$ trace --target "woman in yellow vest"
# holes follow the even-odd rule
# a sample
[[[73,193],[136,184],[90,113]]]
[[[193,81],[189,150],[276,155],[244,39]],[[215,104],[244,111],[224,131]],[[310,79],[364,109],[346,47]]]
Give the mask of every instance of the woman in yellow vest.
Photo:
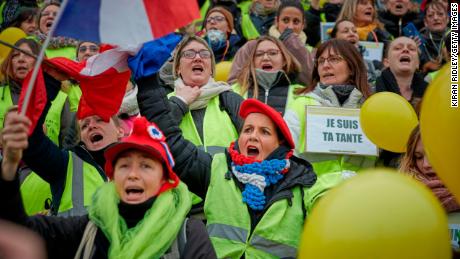
[[[316,62],[312,77],[312,83],[307,87],[297,90],[298,97],[285,115],[286,122],[289,126],[296,144],[296,153],[301,157],[311,162],[316,173],[320,175],[327,173],[340,172],[355,172],[363,168],[375,166],[376,158],[363,156],[333,155],[325,154],[309,153],[305,152],[305,126],[305,105],[318,105],[332,107],[355,108],[360,108],[365,99],[370,96],[366,70],[363,60],[356,48],[350,43],[343,40],[333,39],[322,44],[317,50],[315,58]]]
[[[138,97],[141,113],[159,125],[165,134],[176,162],[175,169],[181,179],[188,184],[190,190],[205,200],[204,209],[207,220],[207,229],[219,258],[265,258],[296,257],[300,237],[307,213],[312,207],[316,199],[324,194],[325,190],[342,180],[341,176],[335,177],[335,181],[326,181],[324,186],[321,179],[315,185],[316,177],[309,163],[293,155],[294,143],[288,128],[280,113],[271,107],[255,99],[248,99],[243,102],[239,114],[245,121],[237,140],[230,144],[225,153],[212,156],[202,151],[184,138],[168,107],[161,104],[166,101],[165,92],[153,76],[137,81],[139,88]]]
[[[0,88],[0,127],[3,127],[3,122],[4,116],[8,108],[18,103],[23,81],[28,73],[32,70],[36,59],[16,50],[12,50],[2,63],[1,72],[4,75],[3,84]],[[62,144],[66,131],[71,125],[71,117],[69,105],[67,101],[67,95],[60,91],[58,95],[54,100],[45,121],[45,129],[48,136],[57,144]],[[27,38],[18,40],[15,46],[35,55],[38,55],[40,48],[40,44],[33,40]]]
[[[178,45],[174,53],[173,68],[173,74],[175,78],[174,85],[175,92],[171,94],[170,102],[176,121],[179,122],[185,138],[189,140],[196,145],[200,146],[206,151],[212,154],[218,153],[222,153],[232,140],[236,138],[237,132],[241,125],[238,115],[239,106],[243,99],[237,94],[231,91],[231,87],[226,82],[216,82],[213,77],[215,73],[215,62],[213,53],[209,46],[202,38],[195,36],[186,36]]]
[[[289,52],[281,41],[271,36],[262,36],[256,40],[255,46],[249,54],[249,58],[243,66],[237,80],[237,84],[233,85],[233,90],[245,98],[255,98],[274,108],[279,112],[284,114],[285,110],[292,102],[295,88],[302,87],[295,84],[297,75],[300,70],[300,65],[296,58]]]
[[[274,22],[276,12],[280,4],[280,0],[252,0],[251,4],[246,6],[242,11],[242,19],[241,23],[243,36],[248,40],[255,39],[262,35],[266,35],[269,29]]]
[[[6,151],[2,164],[2,170],[0,180],[0,218],[26,226],[39,234],[46,243],[47,253],[50,258],[162,258],[217,258],[204,226],[200,221],[186,218],[191,206],[191,199],[186,187],[172,170],[174,163],[162,132],[153,124],[142,118],[136,119],[133,133],[121,142],[111,146],[105,153],[106,160],[105,167],[108,177],[113,181],[103,185],[94,196],[93,204],[89,209],[88,215],[63,219],[49,216],[26,217],[21,205],[21,197],[18,193],[18,183],[16,171],[23,149],[27,147],[27,134],[30,123],[27,117],[15,113],[7,118],[16,123],[8,123],[2,140]]]

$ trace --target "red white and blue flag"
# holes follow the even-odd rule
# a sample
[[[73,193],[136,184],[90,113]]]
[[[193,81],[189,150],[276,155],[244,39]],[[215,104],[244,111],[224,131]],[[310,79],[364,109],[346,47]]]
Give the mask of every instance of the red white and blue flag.
[[[109,43],[121,46],[135,45],[156,39],[174,31],[190,23],[194,20],[200,17],[197,0],[69,0],[57,27],[54,35],[61,36],[65,36],[80,40]]]

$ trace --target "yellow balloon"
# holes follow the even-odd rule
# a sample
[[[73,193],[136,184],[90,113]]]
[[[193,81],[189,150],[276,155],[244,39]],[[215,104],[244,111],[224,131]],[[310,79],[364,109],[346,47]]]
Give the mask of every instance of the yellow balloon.
[[[216,71],[214,79],[217,81],[227,81],[229,75],[231,70],[232,64],[232,62],[228,61],[224,61],[219,63],[216,65]]]
[[[451,258],[451,247],[447,219],[444,210],[429,189],[410,177],[389,169],[373,169],[347,180],[322,198],[307,219],[299,250],[299,258],[341,259],[382,258],[402,259],[411,258],[429,258],[438,259]]]
[[[8,43],[12,45],[14,45],[19,39],[24,38],[27,36],[24,31],[18,28],[14,27],[9,27],[0,33],[0,40],[1,40]],[[0,43],[0,58],[5,59],[8,55],[11,50],[11,48]]]
[[[361,127],[368,138],[379,147],[389,151],[402,153],[405,152],[408,139],[410,134],[418,123],[417,115],[409,102],[408,102],[400,95],[390,92],[381,92],[373,95],[365,101],[361,108],[360,119]]]
[[[454,91],[451,89],[450,66],[446,64],[437,75],[437,76],[429,86],[423,98],[420,115],[420,121],[421,137],[430,162],[438,175],[451,192],[460,200],[460,158],[459,154],[460,142],[460,108],[451,107],[451,95]],[[458,105],[458,85],[456,92],[457,96],[457,107]]]

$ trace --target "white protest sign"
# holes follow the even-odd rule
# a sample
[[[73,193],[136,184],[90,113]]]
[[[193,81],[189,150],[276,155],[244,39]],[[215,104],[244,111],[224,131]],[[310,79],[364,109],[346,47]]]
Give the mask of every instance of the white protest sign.
[[[351,109],[330,107],[312,106],[306,106],[306,124],[305,131],[306,141],[305,146],[306,152],[319,153],[357,155],[378,156],[378,149],[364,134],[360,125],[360,109]]]
[[[330,39],[330,35],[326,32],[330,29],[333,30],[331,29],[335,26],[335,22],[321,22],[320,24],[320,28],[321,42],[323,42],[329,39]]]
[[[376,42],[360,41],[359,44],[365,47],[365,51],[363,54],[363,58],[367,60],[375,60],[382,61],[383,56],[384,44],[382,43]]]

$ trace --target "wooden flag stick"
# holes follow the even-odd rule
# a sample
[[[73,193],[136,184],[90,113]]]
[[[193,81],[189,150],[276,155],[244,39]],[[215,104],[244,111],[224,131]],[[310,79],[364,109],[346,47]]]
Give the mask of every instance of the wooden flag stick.
[[[42,46],[39,54],[36,61],[32,74],[31,79],[29,82],[24,100],[23,107],[22,105],[21,110],[20,114],[24,116],[26,112],[30,101],[30,97],[38,74],[38,71],[44,58],[45,53],[46,49],[49,44],[51,38],[61,18],[67,4],[68,0],[63,0],[61,4],[61,6],[57,16],[53,23],[53,24],[49,31],[45,41]]]

